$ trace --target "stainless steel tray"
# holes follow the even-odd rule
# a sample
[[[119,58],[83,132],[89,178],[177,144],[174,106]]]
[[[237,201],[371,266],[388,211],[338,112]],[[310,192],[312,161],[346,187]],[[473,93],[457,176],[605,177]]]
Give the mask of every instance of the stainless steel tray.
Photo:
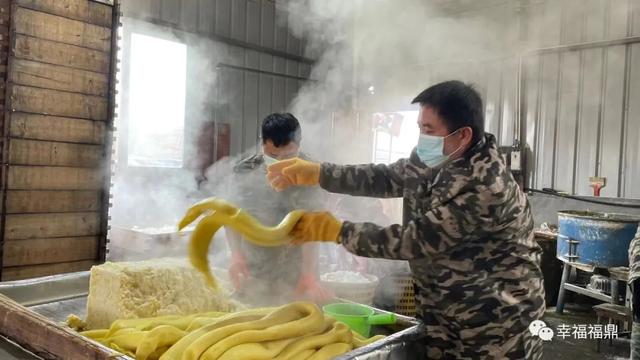
[[[86,309],[86,297],[89,285],[89,272],[82,272],[62,275],[43,277],[34,279],[5,282],[0,283],[0,293],[56,322],[64,321],[69,314],[85,315]],[[41,358],[8,339],[0,336],[0,358],[10,360],[32,360]]]
[[[0,359],[7,360],[39,360],[43,359],[39,357],[24,349],[17,344],[9,340],[4,337],[0,336]]]
[[[32,279],[0,283],[0,293],[54,321],[63,322],[70,313],[82,317],[86,316],[86,301],[89,285],[89,271],[80,272]],[[342,355],[336,360],[384,360],[391,359],[424,358],[424,347],[420,345],[424,330],[416,319],[396,314],[398,322],[395,328],[402,327],[403,329],[377,342]],[[33,355],[26,353],[25,357],[15,357],[15,359],[34,359]],[[381,330],[389,333],[393,331],[394,327],[390,327]],[[117,359],[132,359],[126,356],[122,356]],[[374,309],[378,312],[387,313],[383,310]],[[0,347],[0,354],[2,354],[2,347]]]
[[[424,332],[423,326],[414,318],[404,316],[396,314],[399,322],[396,324],[406,328],[405,329],[394,333],[381,340],[364,347],[349,352],[335,358],[334,360],[398,360],[426,358],[425,348],[422,344],[422,340]],[[374,308],[377,313],[389,313],[386,311]]]

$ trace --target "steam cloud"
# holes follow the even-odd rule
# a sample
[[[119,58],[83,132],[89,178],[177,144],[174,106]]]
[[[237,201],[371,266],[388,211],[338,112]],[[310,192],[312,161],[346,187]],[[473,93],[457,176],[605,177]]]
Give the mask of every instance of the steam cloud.
[[[371,114],[375,112],[414,109],[409,103],[416,94],[433,83],[454,78],[471,82],[476,75],[485,71],[488,63],[509,66],[515,71],[515,59],[525,46],[533,48],[541,36],[535,26],[530,26],[530,34],[524,39],[522,32],[528,30],[505,31],[504,22],[516,12],[519,2],[474,2],[476,11],[464,12],[448,6],[446,1],[400,0],[282,0],[276,4],[287,9],[285,21],[294,34],[306,39],[305,56],[317,59],[310,76],[313,81],[306,82],[290,105],[288,110],[302,121],[303,149],[317,160],[341,163],[367,163],[371,161]],[[234,187],[229,185],[233,165],[240,159],[250,154],[240,154],[216,163],[207,173],[209,181],[205,188],[197,189],[192,172],[186,169],[143,171],[129,171],[119,165],[116,171],[112,215],[114,227],[158,227],[176,223],[188,205],[206,196],[235,197]],[[161,37],[183,41],[189,45],[189,74],[197,74],[199,81],[190,81],[187,115],[191,124],[185,131],[186,154],[193,154],[200,124],[210,119],[215,108],[223,105],[214,94],[217,63],[223,62],[230,52],[228,46],[190,35],[162,33]],[[397,202],[329,196],[326,208],[349,220],[378,222],[382,225],[400,221]],[[378,276],[406,268],[404,263],[372,260],[370,269],[380,269]],[[221,233],[215,242],[213,263],[224,267],[228,253]],[[320,263],[335,270],[336,247],[323,247]],[[152,249],[144,255],[150,257],[165,254],[159,249]],[[491,121],[491,111],[497,104],[487,104],[487,121]],[[148,26],[149,33],[160,33],[157,27]]]

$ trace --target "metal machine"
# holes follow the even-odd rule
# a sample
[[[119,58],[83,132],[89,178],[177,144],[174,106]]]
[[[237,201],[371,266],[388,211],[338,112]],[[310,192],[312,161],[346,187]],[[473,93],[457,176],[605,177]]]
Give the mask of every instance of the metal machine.
[[[564,262],[563,272],[559,292],[556,312],[563,313],[565,294],[567,290],[615,304],[619,302],[618,278],[611,277],[610,296],[598,291],[569,282],[569,278],[572,268],[578,269],[592,273],[599,270],[606,274],[610,273],[610,269],[628,266],[628,251],[630,243],[637,230],[640,218],[622,214],[615,214],[580,211],[560,211],[558,215],[558,226],[557,258]]]

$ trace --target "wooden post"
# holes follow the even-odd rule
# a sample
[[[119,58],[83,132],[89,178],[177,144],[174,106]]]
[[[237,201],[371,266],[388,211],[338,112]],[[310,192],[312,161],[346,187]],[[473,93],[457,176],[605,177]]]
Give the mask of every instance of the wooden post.
[[[111,206],[111,174],[112,176],[113,135],[115,132],[114,122],[117,115],[116,102],[116,75],[118,72],[118,30],[120,26],[120,2],[116,0],[112,10],[111,35],[111,58],[109,72],[109,85],[108,116],[104,142],[106,145],[104,155],[104,179],[102,195],[101,226],[97,258],[99,262],[105,262],[108,251],[109,209]]]
[[[0,101],[4,106],[0,111],[0,237],[0,281],[13,280],[89,269],[94,264],[103,262],[106,258],[113,122],[115,111],[115,80],[119,8],[107,4],[86,0],[0,0]]]
[[[0,259],[0,282],[3,278],[4,238],[6,218],[6,208],[7,184],[9,165],[9,135],[10,123],[9,119],[10,101],[10,97],[6,96],[9,51],[0,51],[0,80],[4,86],[0,89],[2,108],[0,111],[0,162]],[[0,47],[8,49],[13,40],[13,36],[9,30],[11,7],[11,0],[0,1],[0,20],[2,32],[7,34],[0,42]]]

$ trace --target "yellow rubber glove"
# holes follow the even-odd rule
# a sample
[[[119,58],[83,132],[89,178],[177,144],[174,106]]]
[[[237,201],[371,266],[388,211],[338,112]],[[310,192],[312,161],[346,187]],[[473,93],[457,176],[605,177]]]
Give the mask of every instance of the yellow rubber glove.
[[[298,158],[290,159],[279,161],[271,165],[267,168],[267,178],[273,188],[277,191],[282,191],[291,186],[313,186],[319,184],[320,172],[321,164],[308,161]]]
[[[293,228],[290,234],[292,238],[292,243],[297,244],[314,241],[332,242],[339,243],[339,237],[342,226],[342,222],[336,218],[329,212],[308,212],[303,215]]]

